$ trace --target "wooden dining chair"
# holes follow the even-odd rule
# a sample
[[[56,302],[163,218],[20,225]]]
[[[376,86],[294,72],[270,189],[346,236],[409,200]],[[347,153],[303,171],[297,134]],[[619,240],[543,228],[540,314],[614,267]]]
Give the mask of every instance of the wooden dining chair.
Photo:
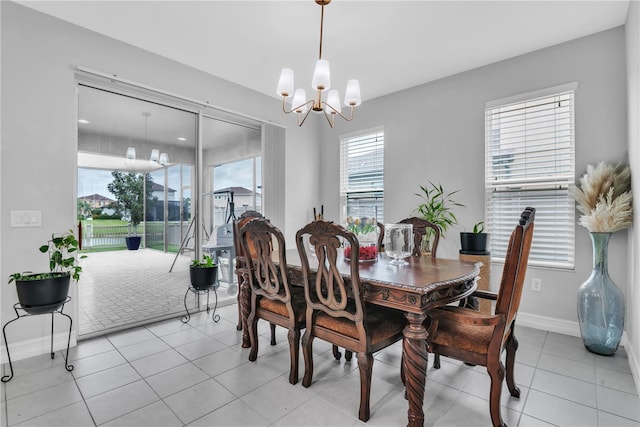
[[[247,270],[248,282],[251,287],[251,309],[247,322],[251,346],[249,361],[255,361],[258,353],[258,339],[257,324],[259,319],[264,319],[272,325],[278,325],[288,329],[288,337],[291,362],[289,380],[290,384],[296,384],[298,380],[298,365],[300,341],[300,330],[304,327],[306,310],[306,306],[303,288],[299,287],[295,288],[290,286],[285,252],[286,250],[284,237],[280,230],[265,219],[257,218],[248,222],[240,228],[240,233],[239,237],[244,253],[255,252],[254,256],[247,259],[248,266]],[[273,253],[277,254],[277,263],[272,259]]]
[[[426,234],[428,228],[432,236],[431,251],[431,257],[436,259],[436,254],[441,232],[440,228],[436,225],[424,219],[416,217],[410,217],[398,222],[401,224],[413,224],[414,247],[412,255],[417,256],[421,256],[422,254],[421,248],[423,239]]]
[[[429,351],[476,365],[485,366],[491,379],[490,394],[490,415],[494,427],[506,427],[500,412],[500,403],[502,384],[505,373],[505,368],[501,360],[502,351],[506,349],[506,380],[510,394],[516,398],[520,397],[520,391],[515,382],[514,377],[515,356],[518,345],[514,330],[516,315],[519,307],[532,239],[534,226],[535,208],[526,208],[522,213],[518,224],[512,233],[508,244],[500,287],[497,293],[479,290],[474,292],[474,296],[495,301],[494,315],[490,315],[474,310],[458,306],[447,306],[429,311],[430,324],[427,345]]]
[[[383,243],[384,242],[385,228],[381,222],[377,222],[378,233],[377,246],[378,253],[383,252],[384,248]],[[339,350],[339,346],[333,345],[332,349],[334,358],[337,360],[340,360],[342,354]],[[345,361],[351,361],[352,357],[352,352],[346,349],[345,354]]]
[[[384,247],[383,246],[385,233],[385,229],[384,225],[380,222],[377,222],[378,232],[377,249],[379,253],[383,251]]]
[[[296,242],[301,261],[307,307],[306,314],[306,329],[302,339],[302,345],[305,367],[302,385],[307,388],[311,385],[313,374],[313,339],[318,338],[357,354],[361,385],[360,394],[359,419],[366,422],[370,417],[370,397],[373,360],[373,353],[394,343],[403,338],[402,331],[406,324],[405,316],[400,312],[369,305],[364,302],[362,286],[360,282],[358,257],[359,253],[359,244],[355,235],[341,226],[327,221],[318,220],[306,225],[296,233]],[[351,246],[352,253],[349,262],[349,277],[343,277],[339,272],[339,263],[345,262],[337,249],[341,246],[341,238],[347,241]],[[307,236],[310,243],[315,249],[314,263],[318,262],[317,273],[311,274],[310,262],[304,242]]]
[[[243,330],[242,319],[242,291],[243,275],[245,271],[244,264],[246,257],[242,250],[241,244],[239,238],[239,229],[249,221],[258,218],[265,218],[259,212],[251,210],[242,213],[239,218],[233,220],[233,228],[234,250],[236,257],[236,272],[238,284],[238,294],[237,298],[238,316],[237,330]],[[274,327],[274,334],[275,332],[275,325]]]

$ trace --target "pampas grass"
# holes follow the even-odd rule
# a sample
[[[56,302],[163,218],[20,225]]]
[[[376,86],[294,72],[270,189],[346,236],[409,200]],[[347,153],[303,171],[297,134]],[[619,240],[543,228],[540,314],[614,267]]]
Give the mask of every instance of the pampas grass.
[[[595,166],[589,165],[586,172],[579,180],[580,185],[575,192],[577,208],[582,214],[579,220],[579,224],[585,227],[591,232],[615,232],[629,227],[632,223],[631,175],[629,166],[619,164],[615,166],[602,162]]]

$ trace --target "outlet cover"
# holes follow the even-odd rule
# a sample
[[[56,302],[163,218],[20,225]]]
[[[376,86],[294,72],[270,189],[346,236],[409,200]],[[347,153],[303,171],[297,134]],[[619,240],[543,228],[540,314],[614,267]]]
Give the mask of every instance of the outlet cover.
[[[538,278],[532,278],[531,281],[531,290],[537,292],[541,292],[542,290],[542,280]]]
[[[42,227],[42,215],[41,211],[11,210],[11,227]]]

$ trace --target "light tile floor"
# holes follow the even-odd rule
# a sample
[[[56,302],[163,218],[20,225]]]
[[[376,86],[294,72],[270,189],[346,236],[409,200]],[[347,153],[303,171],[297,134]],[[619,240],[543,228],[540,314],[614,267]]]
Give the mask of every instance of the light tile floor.
[[[315,379],[309,388],[288,384],[289,356],[285,330],[278,328],[278,345],[269,346],[268,325],[261,321],[259,358],[255,363],[247,361],[248,350],[239,348],[241,333],[235,330],[236,305],[221,308],[222,321],[215,325],[205,312],[196,314],[188,325],[172,319],[80,342],[69,354],[75,368],[72,373],[65,371],[61,351],[53,361],[46,355],[14,362],[15,377],[2,387],[1,426],[364,426],[405,426],[407,407],[399,374],[401,345],[395,345],[376,355],[371,401],[372,418],[365,424],[358,421],[359,383],[357,363],[333,360],[329,345],[318,340],[314,341]],[[520,347],[517,357],[516,379],[521,389],[521,399],[510,398],[505,386],[503,394],[503,416],[508,426],[640,426],[640,402],[623,347],[612,357],[596,356],[586,351],[578,338],[526,328],[519,328]],[[490,426],[488,395],[489,380],[485,370],[443,358],[441,370],[429,369],[424,406],[427,426]],[[301,356],[300,375],[305,370]]]

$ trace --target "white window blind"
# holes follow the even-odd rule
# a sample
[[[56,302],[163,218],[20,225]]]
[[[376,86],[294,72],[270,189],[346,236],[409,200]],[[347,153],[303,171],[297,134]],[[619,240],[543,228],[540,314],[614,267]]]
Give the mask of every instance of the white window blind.
[[[491,235],[491,253],[493,260],[504,260],[510,235],[523,209],[528,206],[536,208],[535,232],[529,259],[531,265],[565,268],[574,268],[574,203],[572,195],[575,173],[574,90],[567,90],[500,105],[488,104],[485,109],[486,127],[485,171],[486,219],[487,230]]]
[[[341,222],[345,223],[347,217],[351,216],[363,218],[375,218],[379,222],[384,222],[384,132],[380,130],[374,130],[358,135],[341,138],[340,174],[340,184]]]

